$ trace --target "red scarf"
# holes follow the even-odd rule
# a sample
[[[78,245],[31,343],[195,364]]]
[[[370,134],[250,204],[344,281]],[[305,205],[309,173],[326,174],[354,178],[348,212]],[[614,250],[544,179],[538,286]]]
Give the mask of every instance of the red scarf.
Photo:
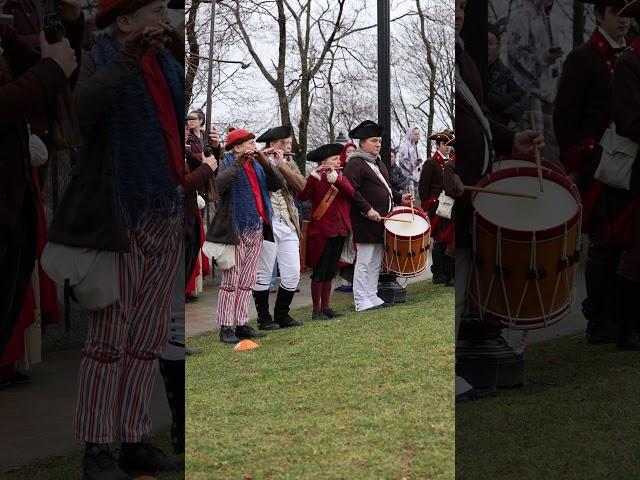
[[[141,60],[140,63],[146,84],[156,110],[162,131],[164,135],[169,167],[175,182],[180,185],[184,185],[184,163],[185,153],[182,134],[178,125],[176,111],[174,107],[170,90],[156,57],[153,55],[144,55]]]
[[[253,167],[253,162],[244,162],[244,169],[247,175],[248,179],[256,205],[256,209],[261,218],[265,224],[269,223],[262,197],[262,196],[257,176]]]

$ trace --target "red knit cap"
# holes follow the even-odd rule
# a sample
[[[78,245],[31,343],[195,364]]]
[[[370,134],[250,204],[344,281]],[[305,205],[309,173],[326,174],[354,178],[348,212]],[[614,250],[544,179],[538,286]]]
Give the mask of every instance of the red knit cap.
[[[113,23],[120,16],[130,14],[147,5],[154,2],[156,0],[98,0],[97,7],[97,12],[95,18],[95,24],[98,29],[104,29]]]
[[[225,150],[228,151],[232,149],[233,147],[251,139],[255,139],[255,135],[247,130],[241,129],[230,129],[226,139]]]

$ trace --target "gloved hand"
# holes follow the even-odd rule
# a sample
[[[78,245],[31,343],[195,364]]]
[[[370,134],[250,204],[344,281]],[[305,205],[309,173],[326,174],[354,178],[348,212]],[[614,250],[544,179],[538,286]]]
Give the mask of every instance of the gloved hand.
[[[319,181],[320,180],[321,180],[320,174],[314,170],[313,169],[310,173],[310,177],[311,176]]]
[[[328,182],[331,184],[335,183],[338,177],[338,173],[334,170],[331,170],[326,176]]]

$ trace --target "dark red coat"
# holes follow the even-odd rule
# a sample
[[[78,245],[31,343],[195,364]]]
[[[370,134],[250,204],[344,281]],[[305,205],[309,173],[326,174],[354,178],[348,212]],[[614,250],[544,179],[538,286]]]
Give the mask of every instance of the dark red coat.
[[[350,201],[355,197],[355,191],[348,179],[341,174],[333,185],[340,190],[332,203],[321,219],[316,221],[312,219],[308,229],[306,250],[307,254],[306,265],[315,269],[318,265],[320,257],[325,247],[327,238],[338,236],[340,232],[338,226],[346,226],[347,232],[353,230],[350,218]],[[311,200],[313,212],[321,202],[331,185],[326,179],[326,174],[323,173],[320,181],[313,177],[308,177],[305,188],[296,195],[299,201]]]

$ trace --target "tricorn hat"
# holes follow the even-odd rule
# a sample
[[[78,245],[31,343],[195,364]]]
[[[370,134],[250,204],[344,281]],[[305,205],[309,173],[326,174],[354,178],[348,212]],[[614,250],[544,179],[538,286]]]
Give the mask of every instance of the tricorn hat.
[[[384,132],[384,127],[379,125],[371,120],[365,120],[349,132],[349,137],[353,139],[365,139],[375,137],[382,137]]]
[[[266,143],[279,140],[288,138],[293,135],[293,128],[290,126],[280,126],[278,127],[270,128],[256,139],[257,142],[262,143]]]
[[[339,155],[342,151],[344,147],[341,143],[332,143],[330,144],[326,144],[319,147],[312,151],[307,154],[307,161],[319,163],[328,158],[334,156]]]

